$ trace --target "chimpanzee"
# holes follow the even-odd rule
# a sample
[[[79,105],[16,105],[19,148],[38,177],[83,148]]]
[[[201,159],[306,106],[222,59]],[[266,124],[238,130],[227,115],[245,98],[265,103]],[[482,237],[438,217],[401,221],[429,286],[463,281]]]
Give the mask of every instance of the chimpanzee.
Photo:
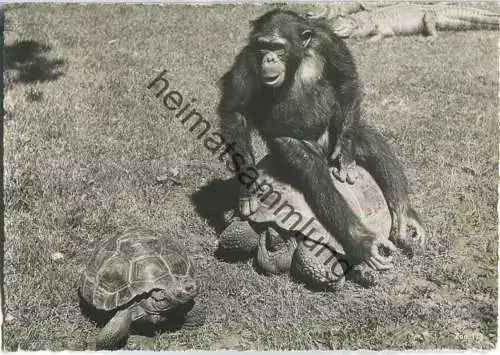
[[[222,96],[218,109],[224,138],[235,141],[242,160],[237,168],[253,167],[255,163],[250,134],[253,127],[259,132],[280,168],[283,180],[302,191],[319,221],[337,237],[348,253],[354,254],[374,269],[381,270],[391,267],[390,258],[380,255],[379,246],[395,251],[394,243],[377,237],[361,223],[358,217],[352,213],[330,179],[331,172],[339,179],[355,183],[356,176],[350,176],[350,167],[357,163],[369,171],[383,191],[393,216],[393,225],[398,229],[392,241],[404,247],[423,244],[425,233],[415,212],[409,205],[407,181],[402,167],[381,135],[360,121],[360,104],[362,95],[355,62],[346,44],[329,29],[327,25],[317,20],[306,19],[289,10],[276,9],[268,12],[252,22],[253,27],[248,44],[241,50],[232,67],[222,78]],[[244,185],[240,198],[240,211],[244,216],[254,212],[257,206],[256,198]],[[407,225],[412,225],[417,232],[409,238],[407,234]],[[338,168],[332,168],[332,162],[336,162]],[[313,147],[321,146],[322,153]]]

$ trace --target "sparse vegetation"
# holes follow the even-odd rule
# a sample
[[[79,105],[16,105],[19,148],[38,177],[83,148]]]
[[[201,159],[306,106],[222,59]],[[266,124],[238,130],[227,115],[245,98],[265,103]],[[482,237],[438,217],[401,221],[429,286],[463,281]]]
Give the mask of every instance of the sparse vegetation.
[[[154,337],[131,336],[127,349],[352,349],[493,348],[497,340],[497,254],[498,114],[497,31],[445,33],[432,41],[423,37],[393,38],[376,43],[348,41],[359,67],[365,93],[363,108],[367,119],[389,137],[404,163],[412,186],[414,206],[422,213],[429,235],[427,247],[412,259],[397,254],[395,270],[384,273],[382,285],[366,290],[350,283],[339,293],[311,292],[285,275],[272,278],[257,274],[249,263],[227,263],[213,258],[218,234],[212,222],[201,215],[191,196],[215,179],[229,178],[229,171],[162,104],[147,87],[148,82],[166,68],[172,83],[186,98],[196,98],[196,107],[217,128],[215,109],[220,96],[217,83],[248,35],[248,21],[267,11],[271,6],[221,5],[214,6],[26,5],[6,8],[7,27],[6,38],[6,72],[4,139],[5,161],[5,296],[3,340],[4,350],[90,350],[98,330],[78,309],[77,279],[97,241],[127,225],[142,225],[172,231],[193,254],[203,286],[199,299],[209,311],[208,324],[197,330],[158,334]],[[34,54],[11,52],[21,46]],[[157,177],[173,175],[176,183]],[[218,203],[216,196],[206,203]]]

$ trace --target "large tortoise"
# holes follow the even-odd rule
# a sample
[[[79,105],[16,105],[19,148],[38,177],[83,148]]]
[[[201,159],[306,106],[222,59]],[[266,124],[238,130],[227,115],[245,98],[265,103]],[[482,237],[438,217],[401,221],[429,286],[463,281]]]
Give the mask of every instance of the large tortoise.
[[[256,212],[244,220],[235,216],[220,236],[218,248],[226,254],[235,254],[251,256],[255,258],[259,267],[266,273],[275,274],[290,272],[297,278],[312,287],[324,289],[338,289],[343,285],[347,275],[362,284],[371,285],[376,279],[375,274],[360,260],[353,259],[334,236],[332,236],[316,218],[301,192],[279,180],[277,166],[268,154],[257,165],[259,176],[258,180],[261,186],[263,181],[267,182],[265,191],[259,195],[260,205]],[[369,173],[360,166],[356,166],[358,178],[355,184],[342,183],[332,176],[332,180],[335,186],[364,224],[375,232],[381,238],[389,239],[391,228],[391,216],[383,193]]]
[[[187,253],[173,240],[157,231],[141,228],[131,228],[102,242],[94,251],[80,280],[79,294],[83,300],[100,311],[110,312],[110,319],[100,332],[96,340],[96,348],[101,349],[112,349],[120,346],[126,341],[132,322],[149,322],[154,325],[168,321],[179,322],[185,326],[192,327],[202,325],[205,320],[205,311],[194,303],[194,298],[198,293],[199,287],[194,275],[194,267]]]

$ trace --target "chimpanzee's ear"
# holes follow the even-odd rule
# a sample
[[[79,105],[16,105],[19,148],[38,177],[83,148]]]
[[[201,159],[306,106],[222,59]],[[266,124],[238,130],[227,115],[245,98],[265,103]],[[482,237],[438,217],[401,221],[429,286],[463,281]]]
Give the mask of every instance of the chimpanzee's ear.
[[[303,31],[300,36],[301,38],[303,47],[308,47],[313,35],[313,31],[311,29],[307,29]]]

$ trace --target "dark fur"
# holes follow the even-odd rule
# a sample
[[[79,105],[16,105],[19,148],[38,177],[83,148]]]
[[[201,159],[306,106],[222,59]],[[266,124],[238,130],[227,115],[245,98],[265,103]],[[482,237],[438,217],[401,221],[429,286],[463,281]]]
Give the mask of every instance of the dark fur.
[[[254,46],[251,41],[237,56],[232,70],[223,77],[223,96],[219,109],[222,118],[227,124],[223,126],[223,134],[227,136],[238,137],[238,143],[246,161],[254,163],[249,133],[244,127],[243,118],[229,118],[230,115],[239,112],[265,137],[286,136],[317,141],[326,129],[330,133],[329,142],[334,143],[341,142],[346,160],[351,160],[353,154],[351,150],[352,127],[356,127],[360,114],[361,92],[355,63],[345,43],[340,39],[322,22],[310,23],[290,11],[274,10],[253,22],[254,30],[250,37],[253,38],[272,29],[269,23],[283,29],[282,32],[293,34],[289,40],[293,43],[301,42],[297,35],[303,29],[314,28],[314,38],[310,45],[326,62],[323,78],[314,86],[301,91],[299,96],[295,96],[289,92],[294,82],[288,78],[282,88],[274,91],[263,86],[257,73],[260,65],[256,59]],[[304,56],[300,48],[293,48],[287,60],[287,78],[293,77]],[[273,17],[277,14],[285,14],[286,18],[282,21]],[[327,147],[327,155],[333,151],[333,147]]]
[[[309,22],[291,11],[273,10],[253,22],[254,27],[249,44],[238,55],[232,68],[222,79],[223,93],[219,108],[223,133],[226,140],[233,139],[237,142],[237,150],[243,157],[247,166],[254,166],[255,162],[250,137],[250,128],[257,129],[266,142],[271,153],[281,165],[282,178],[302,191],[319,221],[339,239],[346,249],[359,254],[359,245],[371,245],[376,236],[364,227],[357,216],[352,213],[331,180],[328,159],[336,144],[342,144],[342,155],[348,159],[357,159],[374,177],[381,187],[393,211],[398,215],[408,210],[407,182],[402,169],[382,137],[360,123],[360,110],[361,92],[355,63],[345,43],[321,22]],[[285,60],[287,66],[285,83],[279,89],[270,89],[262,84],[253,39],[261,34],[270,35],[276,29],[292,45]],[[306,55],[307,50],[312,50],[316,55],[316,59],[325,63],[320,76],[312,85],[293,79]],[[300,33],[307,28],[314,32],[307,49],[301,47]],[[311,149],[311,146],[322,146],[323,152]],[[328,139],[317,144],[327,131]]]
[[[408,182],[403,167],[384,138],[373,128],[365,124],[360,124],[357,128],[354,137],[356,143],[354,155],[357,164],[365,168],[373,177],[383,192],[392,214],[393,222],[393,226],[396,225],[397,233],[394,240],[399,246],[405,249],[413,249],[413,242],[418,242],[423,243],[425,238],[425,233],[417,213],[410,205]],[[417,239],[413,240],[407,236],[407,225],[414,227]]]

